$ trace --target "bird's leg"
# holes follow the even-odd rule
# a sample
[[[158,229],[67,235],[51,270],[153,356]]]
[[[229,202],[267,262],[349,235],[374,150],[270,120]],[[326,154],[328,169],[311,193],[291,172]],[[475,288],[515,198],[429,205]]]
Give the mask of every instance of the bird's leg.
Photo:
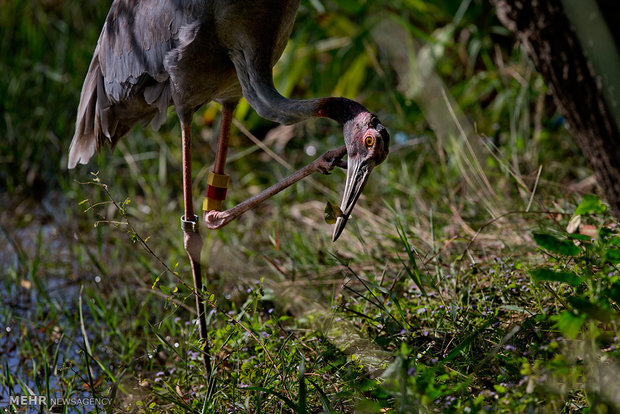
[[[192,266],[197,265],[199,271],[200,258],[203,242],[199,232],[198,217],[194,214],[193,207],[192,182],[191,165],[191,124],[182,123],[182,130],[183,183],[184,205],[184,215],[181,219],[185,236],[184,239],[185,248],[192,262]],[[199,282],[201,286],[201,280]]]
[[[190,260],[195,292],[196,309],[197,311],[200,329],[200,336],[204,343],[203,354],[203,362],[209,379],[211,380],[212,376],[210,353],[204,305],[200,297],[202,290],[202,282],[200,258],[203,245],[203,240],[199,232],[198,216],[194,215],[193,208],[192,183],[191,172],[191,123],[182,122],[183,171],[184,209],[184,215],[181,219],[181,224],[184,235],[184,246],[188,254]]]
[[[233,117],[233,113],[237,103],[222,103],[222,117],[215,162],[213,171],[209,175],[209,179],[206,197],[203,203],[203,211],[221,210],[222,204],[226,196],[227,189],[229,182],[229,177],[225,172],[225,167],[227,155],[230,129]]]
[[[222,117],[218,141],[218,145],[214,167],[214,172],[218,174],[224,174],[228,148],[230,129],[233,117],[234,110],[236,106],[236,103],[224,103],[222,106]]]
[[[191,124],[186,124],[182,123],[182,154],[183,176],[184,213],[184,217],[191,221],[194,216],[193,208],[192,185],[191,162]]]
[[[337,149],[329,151],[325,153],[310,164],[294,173],[288,177],[258,194],[248,199],[225,211],[205,211],[203,217],[206,227],[210,229],[217,229],[222,227],[234,220],[249,210],[257,206],[264,201],[297,182],[313,173],[318,172],[326,174],[334,168],[343,166],[343,162],[342,158],[347,154],[346,147],[343,146]]]

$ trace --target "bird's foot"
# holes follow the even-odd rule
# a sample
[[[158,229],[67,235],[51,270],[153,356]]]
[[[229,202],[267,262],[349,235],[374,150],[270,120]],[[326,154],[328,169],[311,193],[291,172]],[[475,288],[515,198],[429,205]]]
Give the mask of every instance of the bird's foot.
[[[327,175],[336,167],[347,169],[347,161],[341,159],[347,154],[346,149],[344,146],[337,149],[326,152],[321,157],[314,161],[315,163],[316,170],[321,173]]]
[[[346,168],[347,163],[341,159],[347,154],[346,146],[343,146],[337,149],[329,151],[325,153],[310,164],[281,181],[258,194],[246,200],[227,210],[223,211],[212,210],[204,212],[203,219],[205,226],[209,229],[217,229],[221,228],[256,206],[279,192],[311,174],[315,172],[319,172],[327,174],[336,167]]]
[[[224,226],[229,223],[232,219],[229,214],[225,211],[224,212],[215,210],[205,211],[203,215],[203,219],[205,226],[209,229],[213,230],[218,229]]]

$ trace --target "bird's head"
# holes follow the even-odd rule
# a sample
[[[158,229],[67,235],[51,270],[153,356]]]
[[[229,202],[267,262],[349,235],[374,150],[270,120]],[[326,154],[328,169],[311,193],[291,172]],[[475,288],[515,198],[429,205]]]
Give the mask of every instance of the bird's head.
[[[389,133],[376,116],[366,111],[362,111],[343,123],[343,131],[344,139],[347,150],[347,175],[343,198],[340,208],[343,214],[337,218],[332,240],[336,241],[342,232],[365,185],[373,168],[385,160],[389,151]]]

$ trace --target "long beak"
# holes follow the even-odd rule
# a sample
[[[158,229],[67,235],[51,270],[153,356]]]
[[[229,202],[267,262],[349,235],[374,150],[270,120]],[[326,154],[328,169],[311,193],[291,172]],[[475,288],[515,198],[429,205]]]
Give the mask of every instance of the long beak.
[[[337,240],[344,229],[350,215],[368,179],[373,166],[369,163],[363,161],[361,157],[347,159],[348,163],[346,182],[343,197],[340,209],[344,212],[342,216],[337,218],[332,239],[333,243]]]

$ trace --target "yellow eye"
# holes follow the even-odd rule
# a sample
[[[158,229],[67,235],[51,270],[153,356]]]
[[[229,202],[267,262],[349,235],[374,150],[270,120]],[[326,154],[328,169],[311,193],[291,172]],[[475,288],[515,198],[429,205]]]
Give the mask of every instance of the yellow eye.
[[[367,147],[372,147],[374,143],[374,137],[371,135],[367,135],[365,138],[365,143]]]

